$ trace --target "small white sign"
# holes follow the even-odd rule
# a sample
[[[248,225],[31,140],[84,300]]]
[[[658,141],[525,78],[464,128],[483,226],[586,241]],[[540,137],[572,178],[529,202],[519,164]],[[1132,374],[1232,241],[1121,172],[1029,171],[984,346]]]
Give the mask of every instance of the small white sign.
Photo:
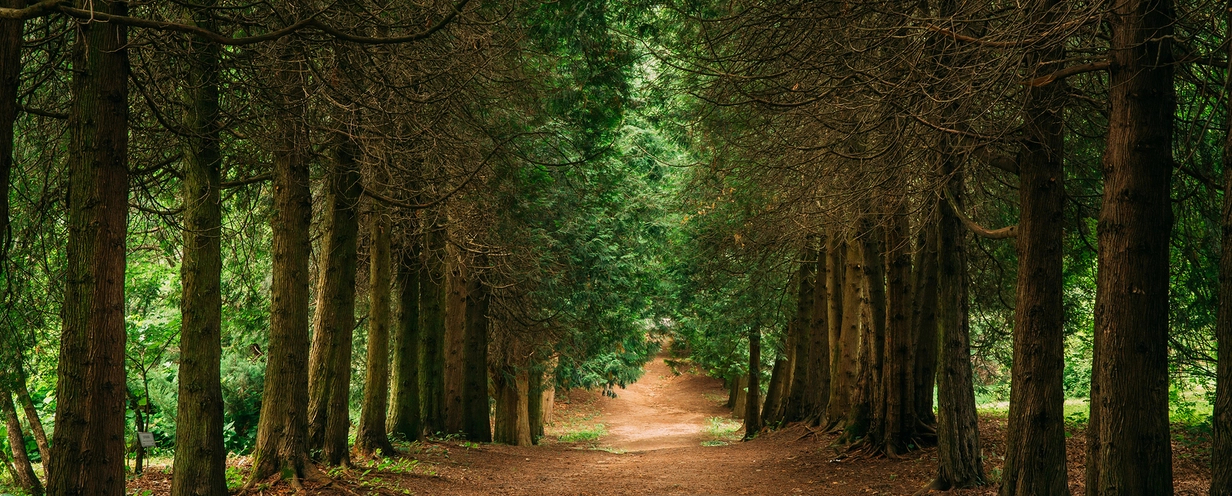
[[[156,446],[154,437],[152,433],[148,432],[138,432],[137,434],[140,445],[144,448],[152,448]]]

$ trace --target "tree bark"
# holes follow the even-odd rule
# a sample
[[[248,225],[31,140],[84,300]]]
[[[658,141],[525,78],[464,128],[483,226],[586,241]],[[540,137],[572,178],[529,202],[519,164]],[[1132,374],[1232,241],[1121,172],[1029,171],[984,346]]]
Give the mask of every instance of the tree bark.
[[[58,369],[56,425],[49,468],[48,493],[55,495],[123,495],[125,490],[124,458],[125,454],[125,349],[124,294],[128,200],[128,85],[127,28],[119,24],[98,22],[78,25],[78,37],[73,52],[73,94],[70,119],[68,227],[62,335]],[[77,4],[115,15],[127,15],[127,2],[102,0],[82,1]]]
[[[11,240],[9,195],[11,183],[11,173],[15,159],[13,155],[15,126],[18,110],[18,94],[20,83],[21,55],[24,21],[16,20],[0,20],[0,194],[0,224],[0,263],[4,264],[3,270],[7,271],[8,257]],[[9,8],[22,8],[26,6],[26,0],[0,0],[0,7]]]
[[[193,38],[190,44],[191,57],[186,90],[191,99],[185,126],[189,131],[183,147],[184,164],[182,190],[184,210],[182,219],[183,231],[181,323],[176,444],[171,491],[172,496],[197,495],[226,495],[226,451],[223,441],[223,407],[220,364],[222,351],[221,332],[222,319],[221,276],[222,265],[221,242],[222,227],[219,74],[219,45]],[[217,0],[205,0],[193,9],[194,24],[214,31],[215,25],[209,10]]]
[[[431,434],[444,432],[445,370],[445,291],[444,254],[445,248],[444,227],[434,215],[436,210],[423,210],[420,214],[425,231],[420,278],[421,345],[420,374],[422,382],[420,390],[425,430]]]
[[[828,268],[828,241],[823,237],[819,242],[819,250],[816,255],[816,275],[814,279],[812,309],[812,321],[810,327],[810,346],[808,374],[809,387],[806,393],[806,403],[805,416],[808,423],[815,426],[824,421],[829,401],[830,382],[829,305],[831,299],[828,284],[831,279]]]
[[[831,237],[826,261],[828,277],[827,286],[830,298],[827,302],[829,361],[830,376],[826,404],[826,416],[818,422],[832,428],[845,415],[846,403],[842,396],[848,392],[841,387],[843,364],[842,359],[844,294],[848,291],[845,285],[847,243],[842,237],[837,235]]]
[[[1217,378],[1216,393],[1213,415],[1212,480],[1209,496],[1232,496],[1232,196],[1226,192],[1232,191],[1232,118],[1226,123],[1223,159],[1224,199],[1221,222],[1222,233],[1219,272],[1219,306],[1216,324],[1217,355],[1216,374]],[[1228,71],[1224,90],[1227,110],[1232,113],[1232,101],[1227,101],[1232,95],[1232,71]],[[1228,23],[1228,39],[1232,39],[1232,23]],[[1232,43],[1228,47],[1228,53],[1232,55]],[[1232,10],[1228,14],[1228,20],[1232,21]]]
[[[423,440],[423,425],[421,413],[420,388],[420,303],[419,280],[421,264],[419,254],[419,238],[415,236],[404,251],[402,260],[397,269],[399,284],[399,319],[397,333],[394,340],[392,398],[393,406],[390,417],[390,430],[406,441]]]
[[[542,366],[536,366],[531,369],[529,379],[529,391],[528,412],[532,444],[539,445],[539,439],[544,436],[544,385],[545,375]]]
[[[1018,224],[1018,273],[1015,312],[1014,350],[1006,456],[999,496],[1024,496],[1040,494],[1068,495],[1064,422],[1063,244],[1064,158],[1063,119],[1064,89],[1059,83],[1039,87],[1027,87],[1024,106],[1025,133],[1024,150],[1019,159],[1020,214]],[[1041,30],[1056,23],[1054,10],[1061,3],[1056,0],[1037,0],[1027,16],[1041,20]],[[1064,49],[1059,46],[1046,52],[1034,52],[1025,60],[1028,67],[1052,71],[1052,62],[1063,59]]]
[[[770,381],[767,389],[765,401],[761,413],[761,419],[763,426],[775,427],[782,423],[784,418],[784,400],[785,392],[790,373],[790,360],[781,354],[776,359],[772,368]],[[788,337],[794,338],[794,330]],[[795,340],[790,338],[788,342]]]
[[[18,415],[10,393],[6,388],[0,388],[0,408],[3,414],[9,443],[13,456],[13,470],[17,482],[26,492],[33,496],[43,496],[43,487],[31,464],[25,444],[25,440]]]
[[[1172,495],[1172,458],[1169,427],[1168,352],[1169,241],[1172,225],[1172,208],[1169,193],[1173,165],[1172,142],[1175,96],[1171,48],[1174,17],[1171,0],[1130,0],[1113,4],[1110,17],[1109,133],[1103,158],[1104,190],[1098,225],[1098,263],[1089,455],[1087,493],[1091,495]]]
[[[495,430],[493,440],[498,443],[520,446],[531,446],[529,416],[529,378],[525,370],[509,365],[501,366],[495,373],[493,380],[497,395],[496,400]]]
[[[46,476],[47,464],[50,459],[50,447],[40,418],[31,398],[26,385],[27,376],[23,367],[19,364],[17,368],[16,383],[14,387],[17,398],[22,407],[39,451],[41,462]]]
[[[481,279],[478,265],[486,265],[486,260],[479,256],[466,281],[467,285],[465,293],[465,319],[463,361],[463,384],[462,393],[463,431],[469,440],[480,442],[491,442],[492,436],[490,424],[488,386],[488,333],[489,321],[488,317],[489,297],[488,289]],[[542,370],[538,370],[536,390],[541,394]],[[531,436],[534,441],[536,425],[535,419],[531,419]],[[541,416],[538,420],[539,435],[541,435],[542,421]]]
[[[389,398],[390,366],[389,357],[391,293],[390,271],[392,266],[390,251],[390,231],[389,220],[383,207],[374,201],[369,216],[369,303],[367,365],[363,400],[356,438],[356,448],[361,453],[372,454],[378,451],[385,456],[394,456],[396,452],[388,437],[386,426]]]
[[[445,399],[444,408],[446,433],[464,433],[464,392],[465,370],[468,365],[465,360],[466,322],[466,304],[468,300],[466,292],[469,275],[464,269],[459,252],[450,245],[447,249],[446,268],[445,331],[445,382]]]
[[[890,224],[885,231],[885,243],[888,262],[887,281],[887,320],[884,347],[885,358],[880,393],[877,397],[872,437],[880,450],[892,456],[905,453],[914,438],[916,422],[914,412],[913,378],[914,358],[910,317],[911,310],[910,291],[911,259],[909,254],[908,221],[905,198],[898,196],[894,200],[894,212],[889,218]]]
[[[817,386],[810,383],[810,370],[812,349],[814,273],[816,251],[812,244],[816,241],[811,237],[806,240],[806,244],[797,274],[797,300],[795,336],[790,344],[794,347],[791,364],[793,369],[785,400],[784,415],[783,422],[796,422],[805,419],[809,392]]]
[[[914,413],[922,429],[933,429],[936,425],[936,418],[934,410],[934,398],[938,360],[938,341],[937,308],[939,295],[938,284],[938,232],[935,221],[925,220],[925,226],[921,230],[919,248],[913,276],[913,295],[912,326],[915,354],[913,380]]]
[[[853,394],[857,386],[859,367],[861,328],[861,307],[863,299],[863,244],[855,240],[851,240],[846,243],[846,252],[843,258],[844,264],[841,325],[837,369],[833,375],[829,413],[830,428],[838,427],[847,419],[853,404]]]
[[[939,490],[980,486],[986,483],[983,467],[975,405],[969,341],[968,286],[965,229],[948,201],[941,199],[939,205],[941,218],[939,228],[939,288],[938,323],[940,330],[940,361],[938,399],[938,450],[939,474],[928,488]],[[954,200],[954,208],[962,208],[962,178],[953,157],[946,157],[942,165],[942,176],[950,178],[945,186]]]
[[[744,440],[753,439],[762,428],[762,424],[760,416],[761,407],[760,402],[760,390],[761,334],[760,329],[755,326],[749,330],[749,369],[744,406],[745,426],[745,433]]]
[[[358,205],[361,190],[360,177],[357,160],[358,146],[349,133],[338,132],[335,136],[336,141],[331,170],[327,176],[327,227],[321,259],[321,271],[317,293],[316,315],[310,360],[309,393],[309,447],[322,449],[322,461],[330,465],[349,465],[349,403],[352,341],[355,324],[355,285],[357,265]]]
[[[303,122],[305,107],[295,94],[295,88],[302,88],[304,81],[293,50],[287,48],[275,69],[275,77],[285,85],[275,97],[284,108],[276,123],[277,140],[273,154],[274,215],[271,224],[273,239],[270,332],[261,409],[256,442],[252,457],[253,470],[245,486],[250,489],[273,474],[280,474],[296,487],[309,472],[307,435],[309,334],[309,262],[311,255],[310,231],[312,208],[308,131]]]

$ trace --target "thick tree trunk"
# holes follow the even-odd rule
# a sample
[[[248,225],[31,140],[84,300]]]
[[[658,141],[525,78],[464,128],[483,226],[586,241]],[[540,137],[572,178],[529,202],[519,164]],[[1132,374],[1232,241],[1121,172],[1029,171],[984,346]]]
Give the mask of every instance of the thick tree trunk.
[[[1000,496],[1069,495],[1065,450],[1063,369],[1064,335],[1062,227],[1064,199],[1063,172],[1063,117],[1064,89],[1060,83],[1041,87],[1027,87],[1024,108],[1025,132],[1024,149],[1019,161],[1020,214],[1018,224],[1018,273],[1015,309],[1014,349],[1006,454],[1000,490]],[[1059,47],[1044,53],[1033,53],[1027,60],[1027,66],[1046,73],[1056,69],[1054,61],[1063,59],[1063,48]],[[1030,16],[1042,20],[1042,29],[1055,23],[1054,9],[1060,3],[1056,0],[1037,0]]]
[[[896,197],[895,213],[889,217],[890,224],[886,230],[885,244],[888,262],[887,281],[887,320],[884,347],[885,358],[882,379],[876,401],[872,436],[879,449],[892,456],[906,452],[914,437],[916,422],[914,411],[913,378],[914,358],[910,317],[911,310],[910,291],[911,261],[909,249],[908,220],[904,197]]]
[[[1113,4],[1109,22],[1111,28],[1109,96],[1110,107],[1108,140],[1103,158],[1104,191],[1098,226],[1098,260],[1092,402],[1087,493],[1093,495],[1172,495],[1172,458],[1169,427],[1168,352],[1169,243],[1172,224],[1172,208],[1169,193],[1173,165],[1172,142],[1175,96],[1171,48],[1174,17],[1171,0],[1129,0]]]
[[[488,317],[489,297],[488,289],[481,279],[478,265],[486,265],[486,260],[479,256],[467,279],[465,302],[465,331],[464,335],[462,404],[463,416],[463,431],[469,440],[480,442],[491,442],[492,436],[490,424],[488,386],[488,333],[489,321]],[[541,395],[542,369],[538,369],[537,392]],[[538,423],[538,433],[542,435],[541,416]],[[531,424],[532,431],[537,427],[533,418]],[[531,431],[532,440],[536,433]],[[541,411],[541,405],[535,409]]]
[[[69,121],[71,137],[68,156],[69,186],[64,307],[62,311],[63,330],[58,369],[56,427],[53,436],[48,492],[54,495],[123,495],[125,490],[125,349],[124,294],[128,200],[128,84],[127,29],[120,24],[99,22],[77,25],[77,41],[73,51],[73,95]],[[127,2],[102,0],[82,1],[78,6],[117,15],[127,15]]]
[[[743,374],[734,381],[736,389],[735,397],[733,402],[732,411],[732,417],[736,419],[744,419],[746,414],[746,408],[748,388],[748,374]]]
[[[27,376],[23,367],[18,364],[16,382],[14,387],[17,398],[24,411],[25,416],[37,444],[45,476],[47,469],[47,464],[50,459],[50,447],[40,418],[31,398],[26,385]]]
[[[221,242],[222,228],[219,75],[219,45],[194,39],[189,43],[192,52],[186,89],[191,99],[185,125],[190,132],[183,146],[184,167],[182,188],[183,214],[183,252],[181,264],[182,296],[176,444],[171,491],[172,496],[195,495],[226,495],[226,451],[223,440],[223,405],[221,383],[221,275],[222,265]],[[216,0],[205,0],[193,13],[195,24],[206,29],[216,29],[209,10]]]
[[[14,141],[15,123],[18,111],[18,92],[20,84],[21,55],[24,22],[19,20],[0,20],[0,194],[0,253],[0,263],[4,264],[3,270],[7,271],[8,255],[11,242],[9,194],[11,181],[11,173],[14,163]],[[9,8],[21,8],[26,6],[26,0],[0,0],[0,7]]]
[[[358,205],[361,189],[357,159],[358,147],[353,138],[343,133],[334,136],[337,141],[331,170],[327,176],[327,231],[322,243],[321,270],[317,293],[316,315],[310,360],[309,395],[309,431],[310,447],[322,449],[322,461],[330,465],[349,465],[349,404],[352,340],[355,323],[355,285],[357,265]]]
[[[278,134],[273,163],[274,214],[271,224],[273,236],[270,332],[261,409],[256,442],[252,457],[253,470],[246,485],[249,489],[275,473],[289,479],[294,487],[309,473],[307,434],[309,335],[309,262],[311,255],[310,229],[312,208],[308,131],[303,124],[304,105],[296,99],[294,88],[303,86],[303,74],[293,61],[294,52],[288,49],[276,69],[276,77],[287,85],[281,98],[288,114],[278,117],[276,130]]]
[[[421,401],[425,429],[429,434],[444,433],[445,371],[445,280],[444,264],[445,250],[444,227],[435,216],[438,212],[434,210],[422,210],[421,223],[425,230],[420,277],[421,353],[420,357]]]
[[[920,241],[913,274],[912,327],[915,354],[913,380],[914,412],[922,430],[927,430],[935,428],[934,398],[938,360],[938,340],[937,307],[939,295],[938,288],[938,231],[935,221],[926,220],[920,234]]]
[[[529,388],[528,413],[532,444],[538,445],[540,440],[544,434],[544,419],[543,415],[544,411],[544,373],[541,367],[533,367],[530,372],[529,379]]]
[[[828,267],[828,241],[823,237],[819,243],[819,250],[816,255],[816,275],[814,279],[812,309],[812,321],[810,325],[810,346],[808,374],[809,387],[806,396],[805,419],[812,425],[817,425],[825,419],[829,399],[830,383],[829,304],[831,299],[828,285],[830,278]]]
[[[938,324],[940,328],[940,361],[938,399],[938,451],[939,469],[938,476],[929,487],[938,490],[979,486],[985,484],[986,479],[983,468],[974,395],[969,338],[968,289],[965,229],[947,200],[940,200],[941,217],[939,229],[939,287]],[[943,177],[951,177],[946,186],[957,208],[962,208],[962,178],[953,159],[947,157],[942,169]]]
[[[749,330],[749,369],[744,406],[745,433],[744,440],[753,439],[761,429],[762,425],[760,414],[761,409],[760,397],[761,331],[755,326]]]
[[[863,302],[863,267],[864,261],[862,244],[857,240],[852,240],[846,243],[846,252],[843,258],[844,266],[841,325],[838,353],[837,371],[833,371],[832,376],[830,408],[828,412],[830,428],[839,427],[848,417],[853,405],[853,397],[858,382],[860,351],[859,347],[861,336],[861,309]]]
[[[869,320],[871,326],[869,356],[864,359],[869,361],[871,373],[871,383],[875,388],[881,384],[885,355],[884,351],[887,313],[885,241],[885,227],[879,223],[874,224],[873,217],[869,216],[865,225],[865,233],[862,240],[864,244],[864,292]],[[883,220],[880,215],[877,220]]]
[[[797,301],[795,335],[789,344],[794,347],[791,364],[792,370],[790,383],[787,388],[783,422],[797,422],[805,418],[810,390],[816,387],[814,383],[810,383],[811,347],[813,339],[813,310],[814,274],[816,250],[812,245],[816,241],[811,237],[806,240],[806,244],[797,274]]]
[[[405,440],[411,441],[422,440],[423,434],[420,394],[420,301],[419,282],[421,262],[419,255],[419,238],[411,239],[408,247],[404,249],[401,262],[397,268],[399,283],[399,310],[398,325],[394,342],[392,393],[392,409],[390,415],[390,431]]]
[[[465,414],[463,404],[465,374],[466,364],[465,359],[467,286],[469,275],[464,269],[459,253],[450,244],[447,248],[446,268],[447,266],[445,310],[445,382],[445,399],[444,408],[446,433],[462,433]]]
[[[3,414],[10,448],[13,456],[13,469],[16,481],[26,492],[33,496],[43,496],[43,487],[31,464],[25,444],[25,440],[18,415],[10,393],[6,388],[0,388],[0,410]]]
[[[1226,124],[1223,157],[1224,200],[1221,223],[1222,234],[1219,273],[1219,307],[1216,325],[1217,355],[1217,380],[1213,419],[1212,478],[1209,496],[1232,496],[1232,195],[1227,194],[1232,188],[1232,118]],[[1232,113],[1232,101],[1227,101],[1232,95],[1232,71],[1228,71],[1224,92],[1228,111]],[[1232,22],[1229,22],[1227,39],[1232,39]],[[1232,55],[1232,43],[1227,49]],[[1232,10],[1227,17],[1232,21]]]
[[[493,381],[496,391],[495,430],[493,438],[494,442],[519,446],[531,446],[529,415],[529,379],[526,369],[506,365],[495,371]]]
[[[369,305],[367,362],[363,400],[356,438],[356,449],[362,453],[369,454],[379,451],[386,456],[394,456],[396,452],[389,439],[386,426],[389,398],[390,366],[389,357],[391,294],[391,283],[390,224],[384,208],[374,202],[369,215]]]

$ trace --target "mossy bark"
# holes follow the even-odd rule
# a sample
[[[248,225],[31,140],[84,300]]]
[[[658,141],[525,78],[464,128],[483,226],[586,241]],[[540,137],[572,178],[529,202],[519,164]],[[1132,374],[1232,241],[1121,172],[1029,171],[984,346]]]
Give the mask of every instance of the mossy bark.
[[[389,397],[390,367],[389,355],[391,295],[391,248],[389,220],[382,205],[373,204],[368,220],[369,242],[369,306],[367,360],[364,384],[364,392],[355,444],[358,451],[365,454],[381,453],[386,456],[394,456],[396,452],[389,439],[386,427]]]

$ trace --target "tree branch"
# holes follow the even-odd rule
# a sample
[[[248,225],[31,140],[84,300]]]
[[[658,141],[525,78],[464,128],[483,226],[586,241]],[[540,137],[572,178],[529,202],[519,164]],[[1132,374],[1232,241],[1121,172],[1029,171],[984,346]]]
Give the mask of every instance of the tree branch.
[[[24,8],[0,8],[0,19],[17,20],[25,20],[50,14],[53,11],[68,0],[46,0]]]
[[[963,213],[957,206],[957,205],[948,189],[944,189],[944,195],[951,209],[965,226],[970,230],[979,236],[991,239],[1005,239],[1017,237],[1017,225],[992,230],[987,229],[977,224]]]
[[[229,189],[243,186],[255,183],[268,181],[272,179],[272,173],[266,173],[244,179],[240,179],[221,183],[221,189]]]
[[[1072,76],[1085,73],[1101,71],[1109,69],[1110,65],[1110,61],[1100,61],[1091,63],[1077,65],[1064,68],[1049,74],[1024,81],[1022,84],[1034,87],[1041,87],[1066,78]]]

